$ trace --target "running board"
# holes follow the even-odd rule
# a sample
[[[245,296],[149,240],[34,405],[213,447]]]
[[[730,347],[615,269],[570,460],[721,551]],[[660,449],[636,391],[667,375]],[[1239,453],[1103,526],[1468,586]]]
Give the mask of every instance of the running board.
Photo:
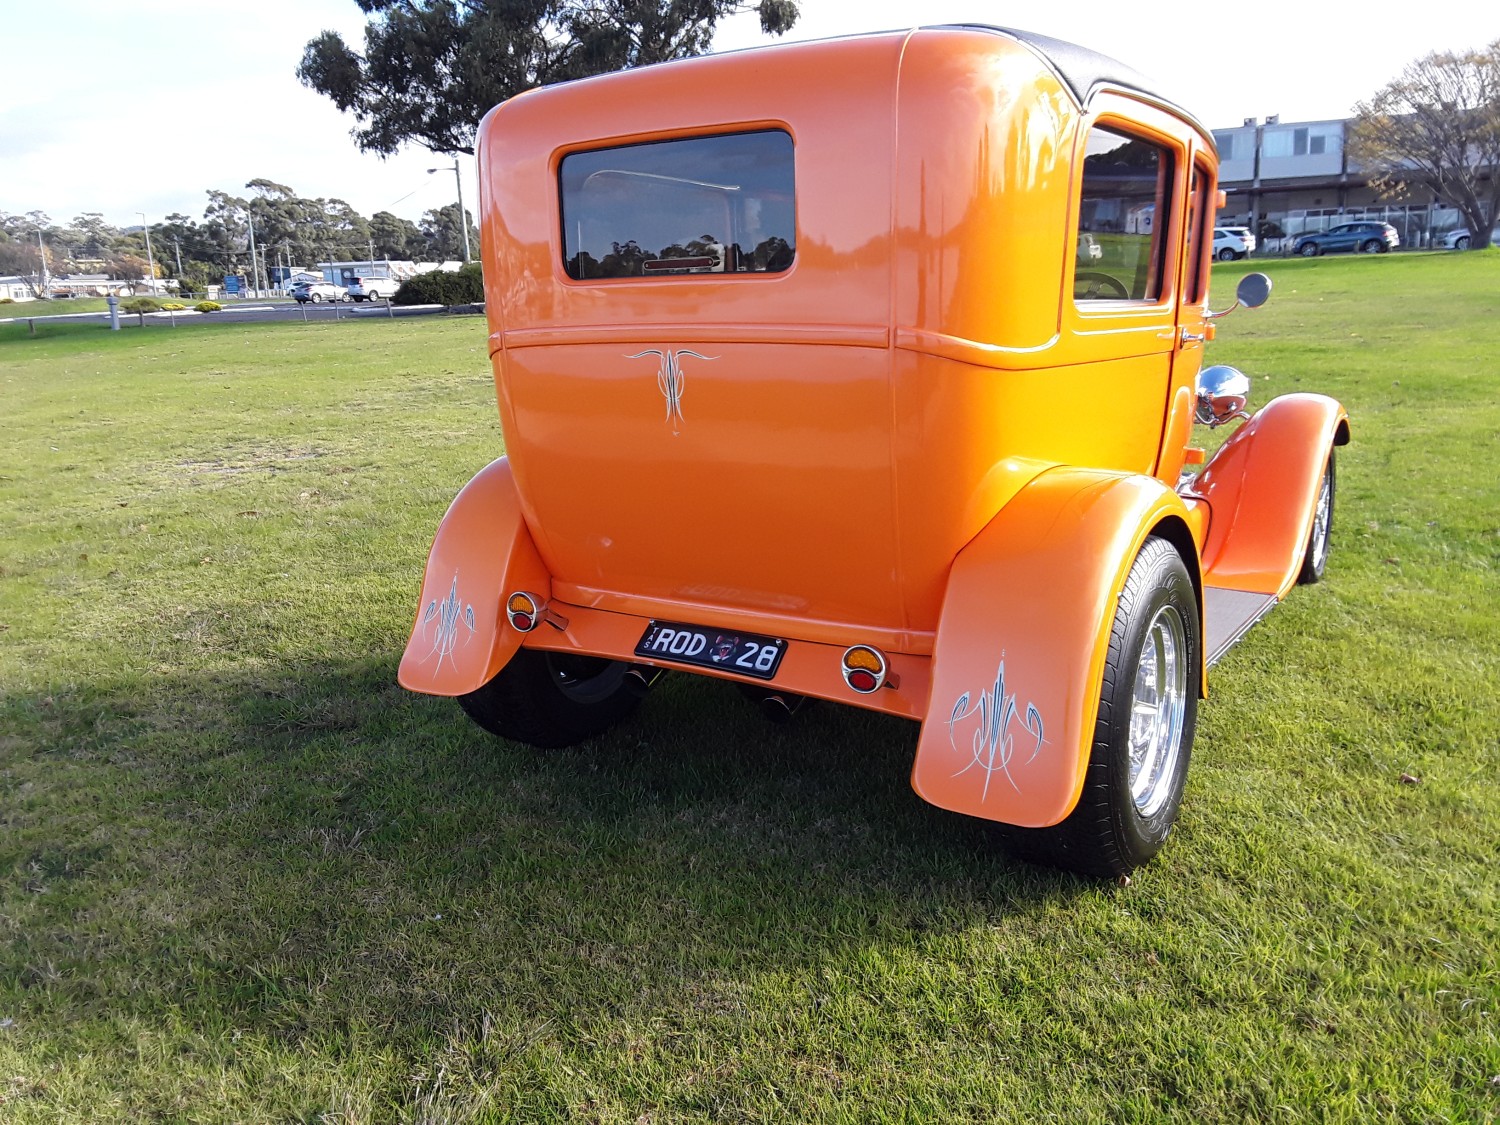
[[[1204,590],[1204,657],[1206,666],[1211,667],[1264,616],[1277,604],[1277,598],[1273,595],[1207,586]]]

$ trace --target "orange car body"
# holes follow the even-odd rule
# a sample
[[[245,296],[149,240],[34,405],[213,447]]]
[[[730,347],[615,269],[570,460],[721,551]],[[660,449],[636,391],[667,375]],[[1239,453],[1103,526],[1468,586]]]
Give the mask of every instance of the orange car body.
[[[400,681],[417,692],[462,696],[491,680],[522,645],[682,669],[680,661],[637,651],[652,621],[682,622],[785,639],[772,687],[923,721],[912,780],[922,797],[949,809],[1019,825],[1054,825],[1076,804],[1088,755],[1112,607],[1139,547],[1153,533],[1177,546],[1199,591],[1211,644],[1234,636],[1289,590],[1308,540],[1322,466],[1348,424],[1334,401],[1310,394],[1275,400],[1184,483],[1203,348],[1217,159],[1210,134],[1128,72],[1114,73],[1047,41],[984,28],[945,26],[700,58],[533,91],[501,105],[483,121],[478,153],[489,342],[507,451],[455,499],[436,536]],[[727,251],[707,235],[701,265],[616,277],[589,276],[561,180],[567,158],[685,139],[782,134],[794,156],[794,257],[774,273],[720,270]],[[1087,194],[1097,131],[1147,144],[1157,159],[1154,197],[1109,212]],[[851,689],[841,660],[852,644],[880,650],[891,674],[880,691]],[[506,620],[505,598],[522,589],[545,601],[548,626],[520,633]],[[1134,254],[1135,270],[1115,291],[1092,293],[1093,255]],[[1218,602],[1235,605],[1235,619],[1214,629]],[[689,671],[743,680],[733,669],[690,667]],[[700,195],[736,187],[703,182]]]

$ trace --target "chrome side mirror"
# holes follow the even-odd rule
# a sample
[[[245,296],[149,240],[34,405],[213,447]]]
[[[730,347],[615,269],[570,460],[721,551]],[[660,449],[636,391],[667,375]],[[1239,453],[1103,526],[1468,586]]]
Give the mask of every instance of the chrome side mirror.
[[[1236,418],[1249,419],[1246,407],[1251,386],[1249,378],[1236,368],[1226,365],[1216,365],[1201,370],[1197,378],[1197,392],[1195,416],[1197,422],[1215,428]]]
[[[1272,280],[1263,273],[1256,272],[1245,275],[1238,284],[1235,303],[1222,311],[1207,313],[1207,319],[1217,319],[1240,307],[1257,308],[1265,304],[1269,298],[1272,288]]]

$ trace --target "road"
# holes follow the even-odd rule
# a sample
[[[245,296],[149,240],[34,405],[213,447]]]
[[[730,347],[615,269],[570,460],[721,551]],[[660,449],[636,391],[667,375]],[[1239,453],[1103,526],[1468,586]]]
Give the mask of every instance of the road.
[[[294,302],[263,302],[247,301],[226,303],[220,311],[206,314],[186,310],[174,313],[160,312],[145,315],[145,324],[149,326],[191,322],[248,323],[279,321],[324,321],[352,319],[423,316],[446,311],[442,305],[395,306],[384,300],[379,302],[298,304]],[[81,320],[108,321],[108,312],[99,312],[36,317],[42,323],[58,320]],[[138,323],[136,314],[120,313],[121,326]],[[23,322],[31,318],[20,315],[7,319],[0,319],[0,323]],[[482,306],[464,306],[463,311],[482,311]]]

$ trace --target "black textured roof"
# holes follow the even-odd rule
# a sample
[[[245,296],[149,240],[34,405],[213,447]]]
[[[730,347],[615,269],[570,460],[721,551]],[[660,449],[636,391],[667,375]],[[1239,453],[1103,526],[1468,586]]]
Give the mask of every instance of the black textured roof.
[[[1081,105],[1085,104],[1094,88],[1106,84],[1133,90],[1172,105],[1191,117],[1180,101],[1154,81],[1133,68],[1110,57],[1082,46],[1042,34],[984,24],[963,23],[937,26],[946,28],[989,32],[1009,37],[1028,47],[1052,68]]]

